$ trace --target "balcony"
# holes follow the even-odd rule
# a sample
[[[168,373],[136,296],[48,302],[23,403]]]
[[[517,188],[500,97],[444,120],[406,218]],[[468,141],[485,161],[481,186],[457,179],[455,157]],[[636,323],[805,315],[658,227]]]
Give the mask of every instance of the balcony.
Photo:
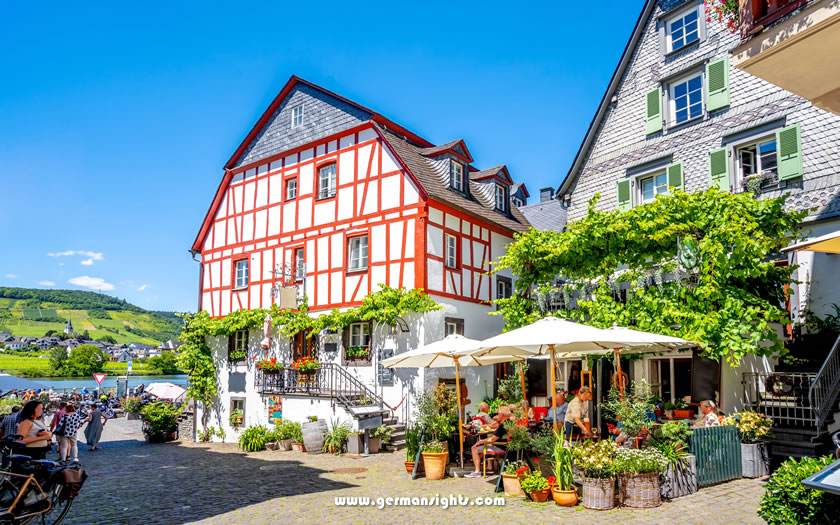
[[[742,43],[732,51],[733,65],[738,68],[809,100],[817,107],[840,114],[840,54],[836,53],[840,46],[840,0],[741,0],[739,14]]]

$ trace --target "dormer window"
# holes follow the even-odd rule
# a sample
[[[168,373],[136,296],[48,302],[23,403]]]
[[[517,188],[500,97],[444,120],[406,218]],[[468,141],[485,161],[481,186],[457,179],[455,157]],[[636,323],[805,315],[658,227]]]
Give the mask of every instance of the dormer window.
[[[464,166],[456,161],[451,161],[451,172],[450,174],[451,180],[450,184],[453,189],[463,192],[464,190]]]
[[[508,200],[507,195],[507,189],[503,185],[497,184],[495,187],[495,208],[499,211],[506,212],[508,208],[507,204]]]
[[[520,199],[515,197],[512,197],[511,200],[513,205],[517,207],[521,207],[524,206],[524,202]]]

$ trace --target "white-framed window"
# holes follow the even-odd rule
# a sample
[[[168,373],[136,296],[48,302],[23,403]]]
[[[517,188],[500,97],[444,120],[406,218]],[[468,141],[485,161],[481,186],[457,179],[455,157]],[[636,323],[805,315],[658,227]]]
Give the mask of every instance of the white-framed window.
[[[448,336],[453,334],[464,335],[464,320],[459,318],[445,317],[445,322],[444,326],[445,330],[444,336]]]
[[[512,282],[509,278],[497,276],[496,281],[496,286],[497,290],[496,297],[498,299],[503,299],[511,297],[512,293]]]
[[[287,179],[285,184],[286,194],[285,198],[288,200],[295,199],[297,195],[297,178],[290,178],[292,179]]]
[[[698,8],[696,7],[688,11],[683,11],[674,17],[666,21],[666,35],[668,47],[667,51],[674,51],[700,40],[700,17]]]
[[[669,120],[672,125],[676,124],[680,124],[703,115],[703,76],[701,72],[695,72],[690,75],[676,80],[669,83],[669,104],[670,116]]]
[[[230,336],[229,341],[228,355],[231,361],[238,361],[245,358],[245,355],[241,352],[247,352],[248,340],[248,330],[237,330]]]
[[[235,280],[234,287],[238,289],[247,287],[249,280],[249,259],[243,259],[235,262]]]
[[[295,106],[292,110],[292,119],[291,126],[296,127],[302,125],[303,121],[304,112],[304,108],[302,104],[301,105]]]
[[[667,179],[667,173],[664,171],[641,176],[637,180],[637,184],[639,191],[639,203],[645,203],[653,201],[657,195],[667,195],[669,192],[669,187]]]
[[[500,211],[507,211],[507,189],[503,186],[499,184],[496,184],[495,189],[495,208]]]
[[[348,270],[365,270],[368,266],[368,235],[363,235],[350,238],[348,242]]]
[[[457,259],[457,243],[458,241],[456,236],[447,234],[445,236],[445,262],[447,267],[452,268],[458,268]]]
[[[336,193],[336,163],[332,163],[327,165],[320,167],[318,171],[318,199],[322,199],[334,197]]]
[[[365,322],[360,322],[358,323],[352,323],[349,328],[350,344],[351,347],[358,346],[368,347],[370,338],[369,329],[369,324]]]
[[[464,166],[460,163],[455,161],[451,161],[451,187],[459,191],[464,191]]]
[[[670,358],[649,359],[650,385],[653,393],[660,395],[664,402],[674,403],[678,399],[691,395],[691,358]]]
[[[752,175],[759,175],[767,173],[776,173],[778,166],[777,148],[775,135],[744,145],[736,146],[736,155],[738,166],[738,171],[742,180]]]
[[[512,204],[517,207],[522,207],[524,204],[524,202],[520,199],[516,197],[512,197],[511,200]]]
[[[305,278],[306,272],[305,265],[304,252],[304,248],[296,248],[294,252],[294,272],[296,280],[301,280]]]

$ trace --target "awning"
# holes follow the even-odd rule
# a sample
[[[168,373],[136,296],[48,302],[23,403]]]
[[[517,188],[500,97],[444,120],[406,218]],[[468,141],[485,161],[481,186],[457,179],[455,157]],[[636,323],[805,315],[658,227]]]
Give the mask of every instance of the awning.
[[[47,390],[49,387],[33,381],[8,374],[2,373],[0,376],[0,392],[6,392],[12,390],[35,390],[42,389]]]
[[[827,253],[840,253],[840,230],[832,233],[808,240],[800,242],[784,248],[780,251],[784,252],[782,253],[800,251],[811,251]]]

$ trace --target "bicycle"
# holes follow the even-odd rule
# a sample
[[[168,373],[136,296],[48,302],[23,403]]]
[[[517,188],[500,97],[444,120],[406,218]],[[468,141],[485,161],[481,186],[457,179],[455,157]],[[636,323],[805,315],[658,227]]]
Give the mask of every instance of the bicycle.
[[[45,460],[32,460],[30,456],[13,453],[25,450],[25,445],[17,440],[22,436],[12,435],[0,440],[0,453],[3,457],[0,461],[0,510],[0,524],[19,525],[37,524],[46,525],[58,525],[67,515],[75,498],[87,477],[85,472],[78,463],[64,463]]]

